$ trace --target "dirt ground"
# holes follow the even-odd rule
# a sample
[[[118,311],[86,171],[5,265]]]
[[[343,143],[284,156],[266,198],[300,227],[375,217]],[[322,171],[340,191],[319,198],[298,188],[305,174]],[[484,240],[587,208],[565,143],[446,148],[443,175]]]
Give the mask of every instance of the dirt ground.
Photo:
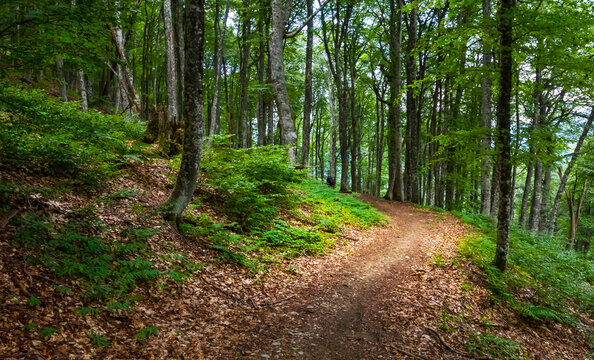
[[[247,347],[252,351],[242,351],[246,358],[360,359],[490,359],[487,355],[468,352],[465,348],[470,333],[487,331],[519,341],[524,349],[524,354],[533,359],[582,359],[585,355],[583,344],[573,336],[572,329],[556,324],[553,329],[519,322],[509,311],[490,302],[488,291],[481,287],[484,283],[477,269],[469,264],[452,265],[451,260],[456,258],[457,243],[465,237],[469,229],[452,216],[413,207],[409,204],[390,202],[367,196],[362,197],[390,218],[389,225],[383,228],[373,228],[356,234],[361,240],[354,244],[349,254],[328,264],[319,264],[324,268],[319,277],[300,293],[298,300],[275,309],[272,327],[252,339],[258,346]],[[445,267],[431,264],[434,255],[444,259]],[[438,325],[446,323],[450,330],[446,333],[439,329]],[[461,285],[466,282],[474,285],[463,290]]]
[[[320,257],[304,256],[279,264],[266,273],[255,274],[235,264],[218,261],[219,255],[198,239],[186,238],[161,223],[158,217],[148,220],[129,211],[135,205],[151,210],[167,197],[166,165],[158,163],[144,165],[138,173],[131,168],[129,177],[114,180],[107,185],[110,190],[135,187],[147,195],[97,206],[96,215],[114,229],[111,236],[125,226],[154,227],[159,233],[148,242],[154,252],[182,251],[205,266],[184,282],[160,289],[144,286],[136,290],[142,299],[128,311],[102,311],[95,315],[80,315],[75,312],[82,306],[97,306],[75,293],[61,294],[57,287],[62,281],[42,266],[26,265],[23,250],[10,245],[16,228],[7,225],[0,234],[0,359],[370,359],[490,359],[469,349],[472,336],[487,333],[514,340],[523,348],[523,359],[585,359],[588,349],[582,333],[569,325],[529,323],[519,318],[502,303],[493,301],[480,270],[457,255],[458,244],[472,230],[450,215],[366,196],[361,197],[388,216],[389,225],[362,230],[348,229],[334,251]],[[59,217],[73,209],[94,203],[94,198],[71,193],[58,200],[35,199],[35,206],[51,217]],[[134,338],[138,331],[149,326],[158,328],[158,333],[146,339]],[[110,346],[98,347],[90,341],[92,332],[103,334]],[[33,307],[25,305],[29,294],[39,297],[43,304]],[[41,338],[39,331],[43,326],[57,329],[53,335]],[[38,323],[38,330],[26,330],[26,324]],[[155,264],[165,269],[167,265],[155,257]],[[0,180],[17,182],[13,177]]]

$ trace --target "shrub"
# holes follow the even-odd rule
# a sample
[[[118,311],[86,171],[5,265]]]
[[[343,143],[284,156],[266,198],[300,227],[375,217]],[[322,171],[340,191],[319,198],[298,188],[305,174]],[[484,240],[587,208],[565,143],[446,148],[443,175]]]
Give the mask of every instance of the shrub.
[[[276,216],[281,207],[290,207],[294,205],[294,198],[287,185],[300,181],[298,175],[288,162],[285,148],[269,146],[249,149],[234,149],[226,147],[216,147],[205,153],[202,163],[202,173],[208,186],[213,187],[224,204],[224,208],[227,215],[237,222],[240,229],[245,232],[254,228],[268,225]]]
[[[0,134],[0,151],[3,155],[3,161],[5,165],[37,173],[73,179],[87,186],[99,186],[104,178],[113,173],[121,162],[123,155],[130,151],[125,140],[136,138],[142,133],[143,126],[117,116],[104,115],[94,111],[78,111],[78,103],[62,103],[50,98],[42,90],[23,90],[0,83],[0,126],[3,130]]]

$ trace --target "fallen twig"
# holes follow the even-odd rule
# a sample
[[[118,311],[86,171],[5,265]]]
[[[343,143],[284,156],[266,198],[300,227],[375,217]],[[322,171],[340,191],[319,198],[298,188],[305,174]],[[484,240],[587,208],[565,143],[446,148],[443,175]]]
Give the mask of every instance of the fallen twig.
[[[295,297],[295,295],[292,295],[273,302],[265,302],[258,304],[259,306],[264,307],[270,307],[283,302],[291,299]]]
[[[425,330],[439,342],[443,348],[458,355],[468,358],[472,359],[481,360],[491,360],[493,359],[486,355],[483,357],[477,359],[474,355],[462,352],[457,350],[453,348],[446,342],[445,341],[436,330],[432,329],[433,328],[426,327]]]
[[[233,300],[245,306],[251,307],[255,307],[253,305],[242,299],[217,286],[217,285],[213,284],[205,279],[204,276],[200,275],[201,278],[205,283],[213,288],[218,291],[226,295],[232,299]]]
[[[396,350],[401,353],[417,359],[424,360],[429,360],[429,359],[421,355],[419,355],[415,354],[396,346],[397,345],[391,344],[389,345]]]

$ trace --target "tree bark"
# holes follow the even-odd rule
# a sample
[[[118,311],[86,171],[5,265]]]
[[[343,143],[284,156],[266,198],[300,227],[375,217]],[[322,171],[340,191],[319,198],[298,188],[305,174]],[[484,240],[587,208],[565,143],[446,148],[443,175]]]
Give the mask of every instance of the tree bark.
[[[138,112],[140,108],[140,101],[134,85],[132,77],[128,67],[128,61],[125,52],[122,39],[118,34],[118,28],[111,28],[110,30],[120,64],[122,75],[120,79],[119,79],[124,85],[126,95],[132,107],[132,112]]]
[[[401,76],[402,16],[402,0],[390,0],[390,60],[391,66],[389,72],[390,102],[388,110],[388,134],[389,138],[388,145],[389,177],[388,190],[385,197],[390,200],[403,201],[404,195],[401,158],[402,156],[402,134],[401,121],[400,94],[402,81]]]
[[[493,264],[501,271],[505,271],[508,260],[511,195],[512,191],[511,176],[512,167],[511,160],[510,128],[511,118],[511,107],[513,52],[513,9],[515,5],[515,0],[500,0],[499,21],[498,27],[500,32],[500,84],[497,108],[497,139],[496,146],[498,151],[497,164],[499,171],[499,201],[496,250]]]
[[[541,202],[540,209],[540,217],[538,229],[539,232],[546,232],[548,225],[548,216],[549,210],[548,208],[550,193],[552,166],[551,164],[547,164],[543,181],[542,190]]]
[[[284,34],[287,16],[286,11],[281,0],[271,0],[272,12],[272,20],[271,35],[269,45],[269,60],[271,64],[271,75],[276,94],[276,101],[278,113],[281,136],[280,143],[288,147],[288,158],[291,163],[296,163],[296,151],[297,135],[295,125],[292,116],[286,84],[284,65],[283,44]]]
[[[264,29],[263,25],[265,13],[263,9],[263,0],[261,0],[261,7],[258,20],[257,27],[259,38],[258,70],[258,80],[259,84],[258,97],[258,110],[257,119],[258,133],[257,146],[264,146],[266,143],[266,127],[267,123],[266,114],[266,106],[263,93],[263,88],[265,85],[265,73],[266,73],[264,57],[265,57],[266,40],[264,34]]]
[[[214,80],[212,104],[212,109],[209,127],[209,135],[216,135],[220,134],[220,121],[219,98],[220,81],[224,39],[226,30],[226,24],[228,16],[230,4],[230,0],[227,0],[223,20],[220,26],[220,33],[215,41],[214,76]],[[217,23],[218,19],[216,19]]]
[[[529,161],[525,182],[524,190],[522,200],[521,206],[520,210],[519,221],[520,226],[525,226],[528,207],[529,196],[531,192],[531,188],[533,173],[534,164],[533,161]]]
[[[409,135],[407,143],[407,152],[408,156],[405,165],[407,176],[405,198],[417,204],[420,202],[419,195],[419,183],[418,179],[420,139],[417,109],[417,99],[415,95],[415,83],[417,76],[417,72],[416,59],[414,54],[417,38],[417,11],[414,7],[409,16],[409,20],[407,25],[408,36],[406,56],[406,68],[407,96],[406,105],[407,109],[406,113],[407,117],[407,131]]]
[[[178,93],[177,88],[178,84],[177,73],[177,67],[174,31],[172,19],[171,0],[163,0],[163,14],[165,34],[167,65],[167,85],[168,105],[167,120],[168,124],[167,129],[169,133],[165,134],[169,137],[173,135],[172,133],[178,126],[179,121],[178,116]]]
[[[60,57],[56,59],[56,65],[58,81],[59,91],[60,97],[63,102],[68,102],[67,91],[67,83],[65,79],[65,76],[63,68],[64,67],[64,63],[63,59]]]
[[[204,129],[203,113],[204,109],[203,90],[202,78],[203,74],[204,15],[204,0],[186,0],[186,19],[193,19],[185,22],[186,38],[185,36],[186,59],[184,91],[184,135],[183,150],[180,168],[174,188],[169,197],[164,204],[164,218],[172,223],[174,227],[179,228],[181,217],[193,194],[200,164],[202,140]]]
[[[491,98],[492,94],[491,89],[492,82],[490,74],[491,60],[491,47],[489,43],[490,39],[488,37],[490,31],[486,30],[487,36],[482,39],[483,54],[482,63],[484,73],[482,83],[481,112],[481,126],[484,132],[481,142],[481,150],[483,154],[483,158],[481,164],[481,214],[489,214],[491,206],[491,186],[490,181],[491,163],[489,154],[491,139]],[[491,0],[482,0],[483,24],[486,26],[491,17]]]
[[[590,115],[585,125],[581,135],[577,143],[573,154],[571,159],[568,164],[560,179],[560,184],[553,203],[550,220],[548,231],[551,233],[554,232],[555,227],[558,214],[561,197],[565,189],[568,178],[579,155],[580,150],[583,143],[587,135],[594,120],[594,105],[591,109]]]
[[[305,74],[304,112],[303,113],[303,124],[301,158],[301,163],[303,166],[307,165],[307,161],[309,157],[310,138],[311,126],[311,115],[313,86],[312,79],[313,37],[313,19],[311,19],[313,12],[313,0],[306,0],[307,16],[310,20],[307,25],[306,55]]]

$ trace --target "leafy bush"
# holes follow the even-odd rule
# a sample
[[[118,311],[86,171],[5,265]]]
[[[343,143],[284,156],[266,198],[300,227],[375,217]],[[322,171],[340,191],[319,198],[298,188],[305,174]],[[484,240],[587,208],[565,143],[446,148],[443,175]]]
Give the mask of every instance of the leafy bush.
[[[269,146],[265,147],[245,149],[234,149],[226,147],[216,147],[205,153],[201,167],[207,185],[213,187],[224,204],[225,212],[236,222],[242,231],[248,231],[256,226],[261,227],[271,223],[281,207],[291,207],[294,203],[294,196],[288,189],[288,185],[299,181],[298,175],[288,162],[285,148]]]
[[[108,116],[92,111],[78,111],[78,103],[62,103],[50,98],[42,90],[23,90],[0,83],[0,127],[4,130],[0,131],[0,150],[3,155],[3,161],[6,165],[37,173],[74,179],[88,186],[99,186],[104,178],[113,173],[125,154],[129,151],[126,140],[136,138],[142,133],[143,126],[117,116]]]
[[[284,256],[289,258],[294,257],[303,252],[313,255],[318,255],[324,252],[326,243],[320,233],[297,227],[293,227],[281,220],[277,220],[272,229],[262,232],[260,236],[269,245],[284,250],[285,254]]]
[[[503,274],[490,265],[494,256],[496,230],[495,225],[482,215],[463,215],[462,219],[480,229],[484,233],[468,237],[461,245],[459,252],[474,262],[486,272],[491,289],[496,296],[505,300],[522,316],[539,321],[550,320],[568,322],[572,321],[567,308],[577,308],[591,315],[594,314],[594,262],[573,251],[565,250],[565,239],[544,235],[535,235],[514,225],[511,229],[510,238],[509,269]],[[524,300],[516,296],[520,289],[530,289],[531,299]]]

